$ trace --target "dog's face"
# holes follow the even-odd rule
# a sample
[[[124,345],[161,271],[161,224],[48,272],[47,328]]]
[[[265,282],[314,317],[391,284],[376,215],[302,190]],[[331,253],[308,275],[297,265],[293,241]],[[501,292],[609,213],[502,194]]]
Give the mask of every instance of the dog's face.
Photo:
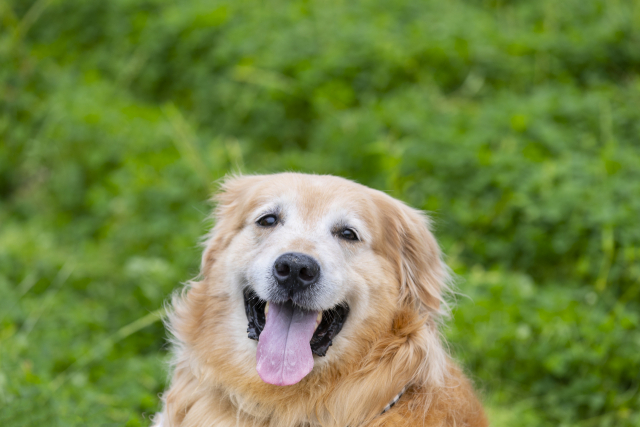
[[[446,274],[440,261],[438,248],[421,215],[385,194],[340,178],[286,173],[277,175],[240,177],[227,181],[218,197],[217,223],[208,242],[203,258],[203,272],[217,292],[225,295],[229,302],[226,334],[236,344],[236,350],[255,360],[257,371],[264,382],[277,385],[291,385],[299,382],[312,371],[355,355],[391,329],[399,310],[409,307],[418,315],[428,316],[437,312],[440,305],[440,287]]]
[[[368,270],[375,269],[370,243],[372,231],[363,217],[366,210],[366,202],[361,195],[327,191],[317,183],[300,188],[291,183],[272,181],[272,185],[266,185],[265,196],[258,199],[255,208],[248,212],[246,229],[236,239],[232,250],[236,249],[247,267],[243,282],[263,300],[277,302],[291,301],[306,310],[315,311],[328,310],[359,294],[365,298],[368,291],[365,278]]]

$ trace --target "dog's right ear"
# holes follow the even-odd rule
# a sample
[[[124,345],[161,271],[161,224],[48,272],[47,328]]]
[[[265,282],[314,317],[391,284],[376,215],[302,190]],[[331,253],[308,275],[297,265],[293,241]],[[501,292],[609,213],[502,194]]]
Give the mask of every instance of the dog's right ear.
[[[256,190],[256,184],[261,181],[263,177],[254,175],[247,176],[237,175],[232,175],[224,178],[221,182],[219,189],[211,199],[215,206],[212,216],[215,225],[211,231],[206,235],[204,243],[205,248],[201,262],[201,275],[206,277],[215,263],[220,252],[227,248],[235,234],[243,227],[245,220],[243,212],[250,208],[248,201],[252,199],[252,195]]]

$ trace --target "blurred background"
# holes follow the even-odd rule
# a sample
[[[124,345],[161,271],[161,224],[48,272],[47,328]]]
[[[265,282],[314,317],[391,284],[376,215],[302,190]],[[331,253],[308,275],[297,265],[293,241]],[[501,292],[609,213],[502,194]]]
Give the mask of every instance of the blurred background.
[[[0,426],[148,425],[167,380],[167,337],[160,320],[163,301],[183,282],[198,274],[200,238],[211,225],[207,218],[216,180],[230,172],[267,173],[288,170],[340,175],[386,192],[432,214],[447,261],[458,275],[457,307],[445,330],[452,355],[461,362],[480,390],[494,426],[639,426],[640,422],[640,0],[356,0],[220,1],[174,0],[0,0]]]

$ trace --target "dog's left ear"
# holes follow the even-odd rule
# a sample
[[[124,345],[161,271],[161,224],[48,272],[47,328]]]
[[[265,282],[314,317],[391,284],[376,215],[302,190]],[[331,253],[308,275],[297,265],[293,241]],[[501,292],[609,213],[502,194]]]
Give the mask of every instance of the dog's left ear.
[[[410,207],[399,201],[392,199],[383,204],[384,221],[386,225],[384,233],[387,237],[387,247],[395,248],[392,261],[397,267],[401,289],[401,297],[404,302],[419,309],[437,315],[446,312],[446,302],[443,297],[443,293],[448,292],[449,272],[441,257],[441,252],[435,238],[429,229],[431,223],[428,217],[423,213]]]

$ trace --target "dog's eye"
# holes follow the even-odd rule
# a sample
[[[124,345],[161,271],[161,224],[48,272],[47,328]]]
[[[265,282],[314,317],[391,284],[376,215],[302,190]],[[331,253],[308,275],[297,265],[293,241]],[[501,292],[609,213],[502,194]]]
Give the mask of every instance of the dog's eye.
[[[340,237],[346,240],[357,241],[359,240],[358,236],[354,230],[349,228],[345,228],[339,232],[339,237]]]
[[[263,227],[270,227],[274,226],[278,223],[278,219],[276,215],[274,214],[268,214],[258,219],[257,224]]]

